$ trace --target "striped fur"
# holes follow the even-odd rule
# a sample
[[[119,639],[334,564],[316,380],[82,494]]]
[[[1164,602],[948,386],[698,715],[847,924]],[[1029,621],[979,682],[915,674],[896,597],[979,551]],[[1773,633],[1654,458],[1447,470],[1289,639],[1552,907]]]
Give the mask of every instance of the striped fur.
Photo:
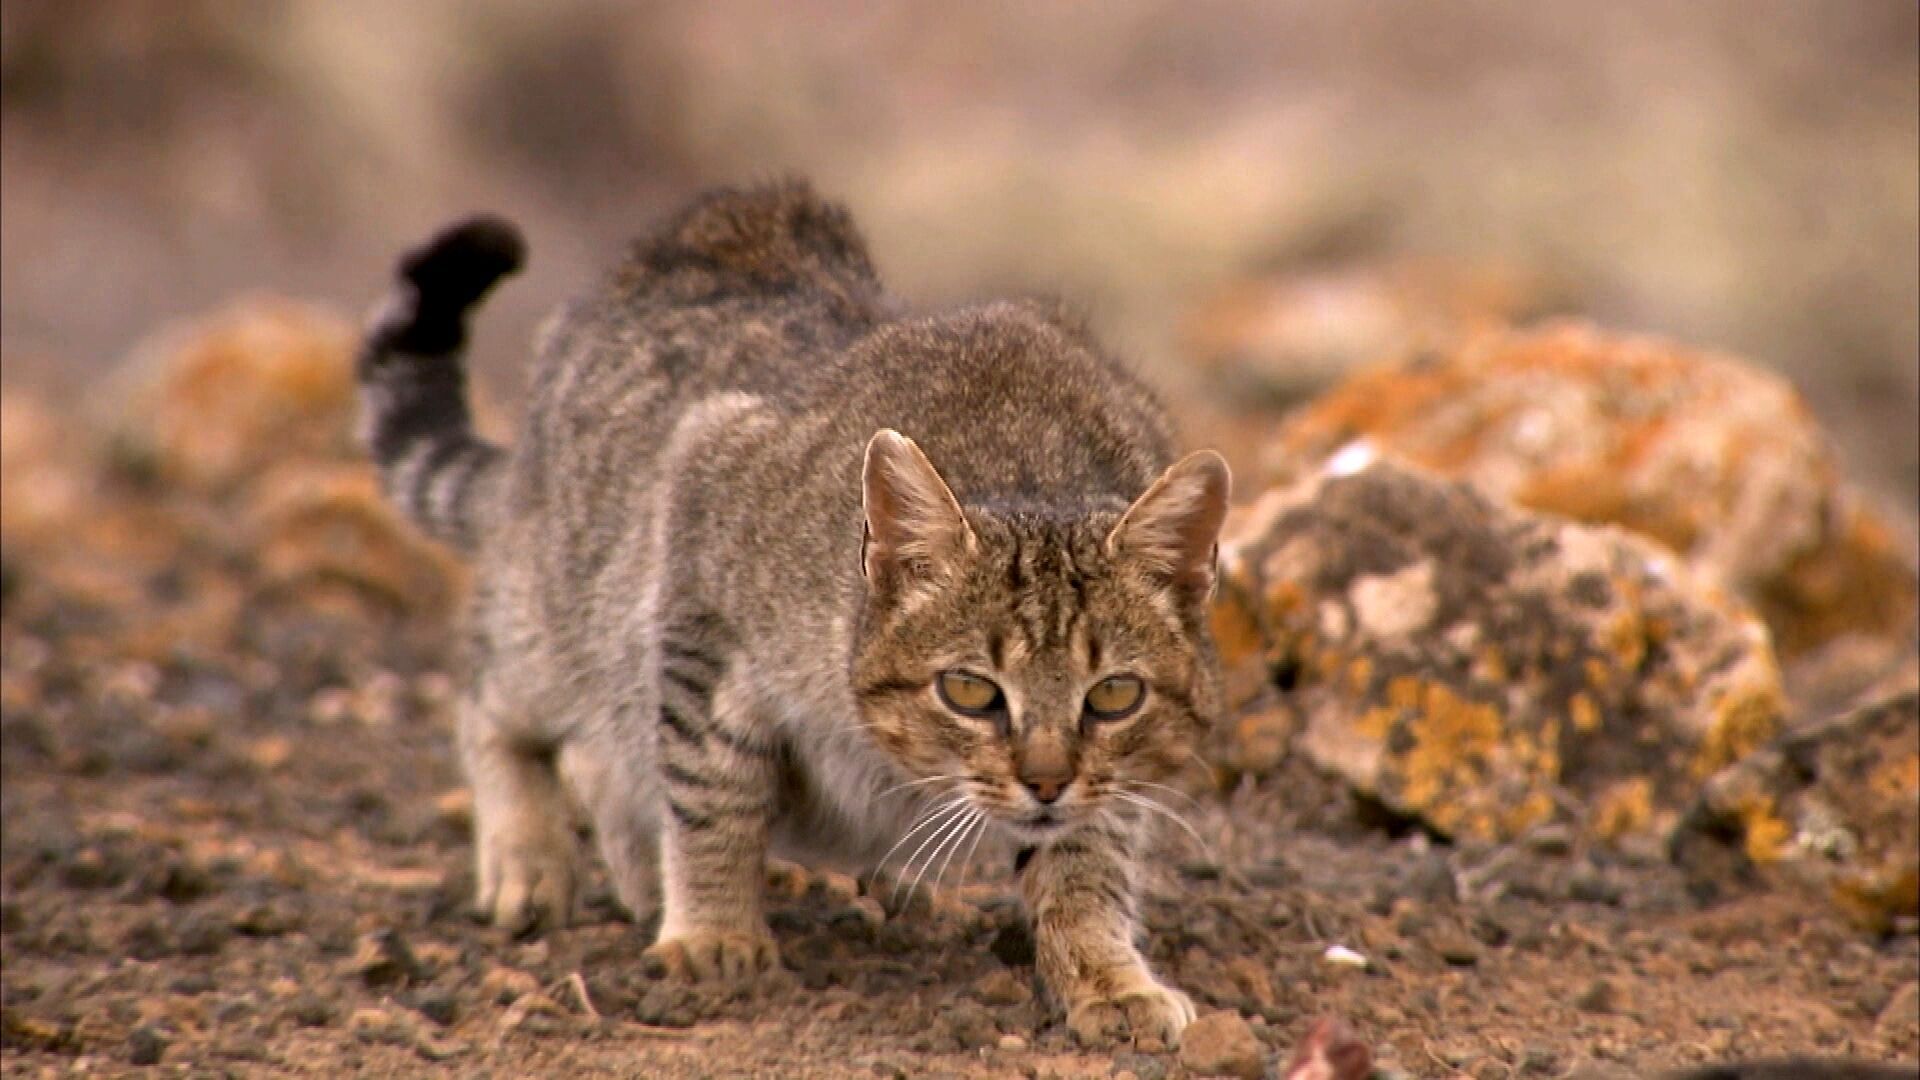
[[[518,239],[500,225],[474,221],[443,234],[404,263],[400,289],[371,332],[362,365],[371,444],[393,498],[434,533],[475,551],[477,570],[459,748],[475,797],[477,905],[516,931],[567,920],[576,884],[567,789],[587,811],[619,901],[637,918],[660,917],[646,963],[664,976],[740,980],[763,976],[779,962],[761,905],[762,870],[770,851],[938,883],[978,848],[1029,849],[1021,874],[1043,978],[1088,1040],[1172,1041],[1192,1015],[1191,1002],[1155,977],[1135,943],[1135,882],[1156,786],[1184,765],[1218,707],[1219,689],[1205,606],[1227,476],[1216,454],[1176,461],[1164,410],[1054,304],[998,303],[934,315],[908,315],[885,293],[848,215],[796,181],[709,193],[637,245],[600,286],[565,309],[542,340],[522,429],[510,455],[473,438],[462,398],[458,357],[467,309],[519,259]],[[1006,706],[995,716],[957,716],[935,690],[942,671],[958,666],[1002,686]],[[1141,679],[1142,707],[1124,719],[1094,722],[1085,714],[1089,685],[1116,671]]]
[[[389,499],[426,532],[462,550],[472,551],[491,505],[497,500],[498,473],[506,457],[502,449],[474,435],[465,392],[464,355],[469,311],[500,278],[518,271],[524,260],[524,244],[514,226],[494,218],[475,218],[448,228],[402,260],[396,286],[370,322],[357,363],[364,440],[380,472],[382,486]]]

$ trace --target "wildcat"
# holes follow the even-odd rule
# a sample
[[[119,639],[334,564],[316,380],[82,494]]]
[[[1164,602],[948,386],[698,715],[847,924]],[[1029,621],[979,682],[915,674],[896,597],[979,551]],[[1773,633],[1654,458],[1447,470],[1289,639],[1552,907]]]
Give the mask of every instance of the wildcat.
[[[661,914],[647,962],[658,974],[700,980],[752,979],[780,963],[760,897],[769,849],[872,866],[908,840],[931,859],[989,833],[1021,850],[1020,878],[1041,977],[1083,1039],[1173,1043],[1195,1011],[1188,997],[1157,979],[1136,946],[1136,886],[1153,791],[1184,764],[1219,707],[1218,672],[1206,616],[1230,476],[1212,451],[1174,460],[1169,422],[1157,401],[1055,306],[998,302],[937,315],[906,315],[884,291],[848,214],[796,180],[707,194],[634,248],[595,291],[562,309],[546,327],[522,428],[511,451],[477,438],[468,420],[462,363],[469,310],[525,257],[513,226],[482,217],[451,227],[408,256],[358,358],[364,433],[389,497],[430,534],[470,553],[477,566],[457,737],[475,799],[478,908],[516,930],[567,920],[576,878],[568,790],[587,812],[620,902],[637,918]]]

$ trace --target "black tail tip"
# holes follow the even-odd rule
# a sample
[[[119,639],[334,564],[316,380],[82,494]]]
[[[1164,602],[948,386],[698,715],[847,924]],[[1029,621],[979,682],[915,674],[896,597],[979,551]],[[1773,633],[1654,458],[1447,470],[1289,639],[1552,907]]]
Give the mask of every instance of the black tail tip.
[[[476,301],[501,278],[517,272],[526,264],[526,244],[518,228],[502,217],[478,215],[450,224],[403,258],[400,265],[401,276],[425,298],[463,308]]]

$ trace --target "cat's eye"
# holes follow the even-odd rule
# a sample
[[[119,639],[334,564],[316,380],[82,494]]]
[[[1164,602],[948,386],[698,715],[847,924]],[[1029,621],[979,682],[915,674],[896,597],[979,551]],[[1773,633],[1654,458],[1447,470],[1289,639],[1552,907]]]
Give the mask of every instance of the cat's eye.
[[[1090,689],[1085,700],[1086,713],[1094,719],[1106,721],[1122,719],[1138,709],[1145,697],[1145,687],[1141,679],[1131,675],[1114,675],[1103,679]]]
[[[989,679],[961,671],[947,671],[938,677],[936,684],[939,697],[950,708],[964,715],[980,717],[991,715],[1004,709],[1004,700],[999,687]]]

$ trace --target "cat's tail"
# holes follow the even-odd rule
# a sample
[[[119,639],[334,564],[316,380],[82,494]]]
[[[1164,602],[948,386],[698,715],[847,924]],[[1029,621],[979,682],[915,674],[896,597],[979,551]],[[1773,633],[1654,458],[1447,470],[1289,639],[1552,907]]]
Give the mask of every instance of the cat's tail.
[[[401,259],[395,287],[373,316],[357,359],[362,436],[378,468],[382,489],[401,511],[430,535],[466,552],[475,548],[494,505],[499,501],[506,451],[474,434],[466,395],[464,361],[468,313],[496,282],[522,267],[526,251],[519,231],[505,220],[477,216],[451,225]]]

